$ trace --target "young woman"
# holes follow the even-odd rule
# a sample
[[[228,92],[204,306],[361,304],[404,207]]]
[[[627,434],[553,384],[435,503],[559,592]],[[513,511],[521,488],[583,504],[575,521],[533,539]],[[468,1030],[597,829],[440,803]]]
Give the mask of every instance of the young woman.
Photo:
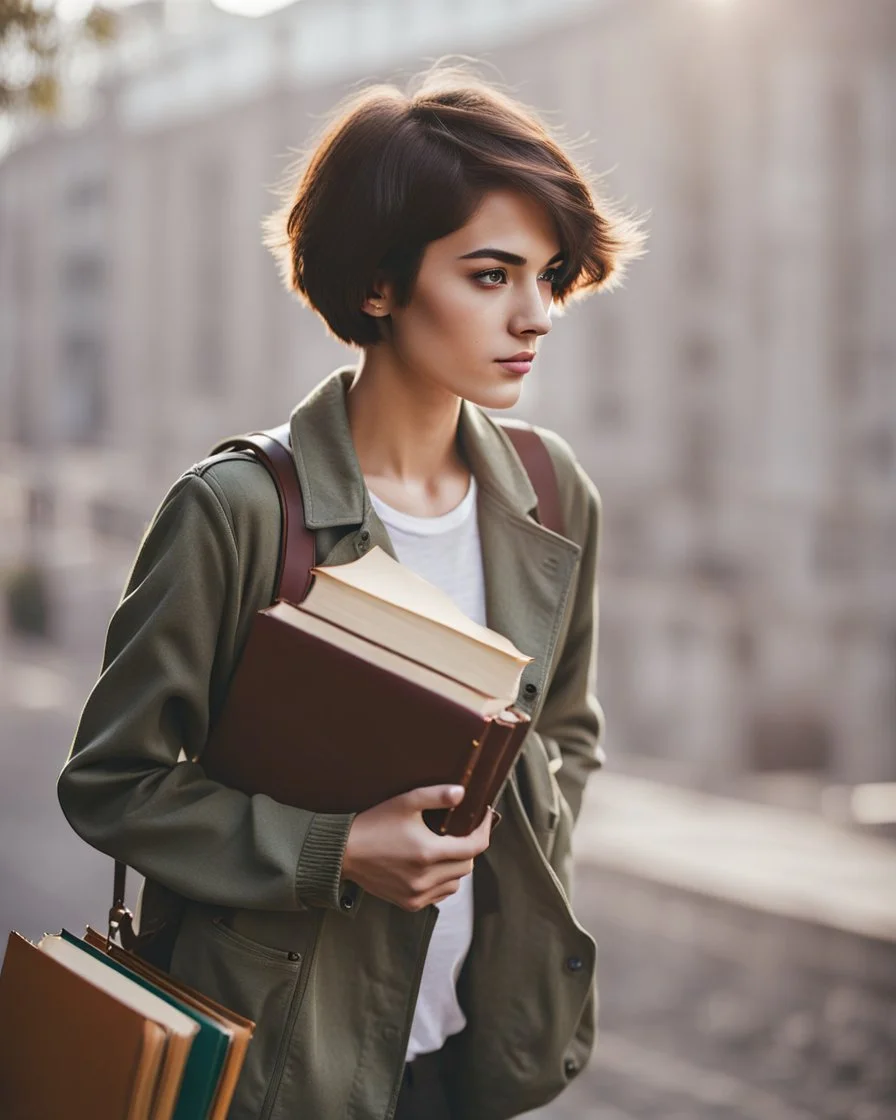
[[[596,644],[595,581],[600,510],[597,491],[562,438],[540,428],[559,482],[565,536],[538,524],[534,488],[507,436],[483,410],[513,407],[551,324],[552,306],[610,283],[640,246],[638,227],[600,207],[580,171],[534,116],[510,98],[467,75],[435,70],[412,96],[378,85],[346,102],[315,148],[288,206],[269,223],[268,243],[281,260],[286,280],[339,338],[360,349],[358,363],[332,372],[291,413],[291,444],[319,564],[344,564],[376,544],[448,592],[469,616],[507,635],[532,658],[518,698],[533,727],[498,806],[504,819],[493,831],[489,818],[468,838],[438,837],[424,825],[422,810],[456,803],[454,787],[420,788],[359,814],[316,814],[227,788],[205,777],[200,756],[255,614],[272,600],[281,529],[277,493],[265,468],[244,453],[216,454],[186,471],[165,497],[139,550],[124,596],[110,624],[102,674],[88,699],[58,789],[63,811],[82,838],[147,876],[141,900],[141,931],[177,921],[170,972],[258,1023],[230,1115],[235,1120],[408,1120],[502,1120],[545,1104],[586,1064],[594,1035],[594,942],[569,909],[570,836],[587,776],[598,764],[602,716],[591,686]]]

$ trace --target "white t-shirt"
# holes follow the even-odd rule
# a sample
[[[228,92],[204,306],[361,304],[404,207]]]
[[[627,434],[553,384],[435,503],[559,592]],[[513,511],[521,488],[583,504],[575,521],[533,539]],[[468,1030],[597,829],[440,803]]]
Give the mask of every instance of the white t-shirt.
[[[387,530],[399,561],[449,595],[458,607],[477,623],[486,624],[485,588],[476,507],[476,484],[473,476],[463,502],[446,514],[434,517],[418,517],[393,509],[371,492],[371,502]],[[408,1062],[418,1055],[439,1050],[447,1038],[463,1029],[467,1022],[456,996],[456,983],[471,943],[473,930],[473,893],[472,874],[461,879],[460,890],[438,904],[439,913],[426,958],[407,1051]]]

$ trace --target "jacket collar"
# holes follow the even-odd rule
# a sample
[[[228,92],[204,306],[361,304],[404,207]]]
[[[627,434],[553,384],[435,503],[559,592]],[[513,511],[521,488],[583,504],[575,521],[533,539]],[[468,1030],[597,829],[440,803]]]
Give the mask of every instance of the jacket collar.
[[[313,530],[362,523],[370,516],[370,504],[364,479],[354,448],[346,407],[346,393],[356,373],[356,367],[345,366],[337,369],[312,390],[293,410],[290,420],[292,448],[304,500],[306,525]],[[529,478],[508,438],[480,407],[463,400],[459,419],[459,438],[479,488],[511,511],[526,516],[536,509],[537,499]]]

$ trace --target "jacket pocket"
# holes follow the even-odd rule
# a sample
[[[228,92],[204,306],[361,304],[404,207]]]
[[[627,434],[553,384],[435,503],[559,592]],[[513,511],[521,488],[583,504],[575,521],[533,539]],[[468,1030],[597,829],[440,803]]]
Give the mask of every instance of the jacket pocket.
[[[254,1021],[256,1025],[227,1120],[256,1120],[261,1115],[272,1081],[275,1077],[290,1015],[303,973],[303,953],[263,945],[225,926],[220,910],[193,904],[185,913],[172,954],[171,974],[237,1013]]]

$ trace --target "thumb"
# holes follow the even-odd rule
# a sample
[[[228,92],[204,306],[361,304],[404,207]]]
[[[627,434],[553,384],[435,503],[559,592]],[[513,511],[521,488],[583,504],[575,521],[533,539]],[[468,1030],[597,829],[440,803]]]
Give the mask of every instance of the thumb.
[[[422,811],[427,809],[450,808],[454,807],[460,803],[465,794],[464,787],[457,785],[436,785],[438,786],[423,787],[412,790],[404,795],[407,806],[414,811]]]

